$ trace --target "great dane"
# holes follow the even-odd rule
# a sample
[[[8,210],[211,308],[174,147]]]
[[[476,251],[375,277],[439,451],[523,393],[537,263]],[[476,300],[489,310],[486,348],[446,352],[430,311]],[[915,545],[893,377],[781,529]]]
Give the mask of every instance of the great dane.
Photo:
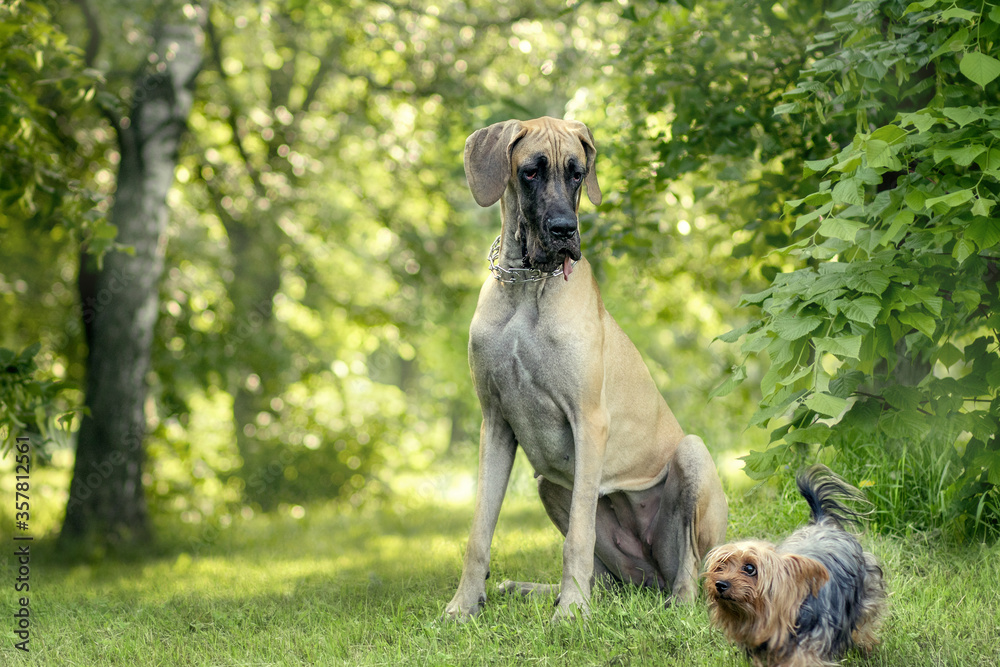
[[[558,594],[554,620],[588,611],[592,583],[620,581],[670,590],[671,599],[690,602],[697,592],[696,578],[702,555],[725,539],[728,506],[712,459],[700,437],[685,434],[659,392],[637,350],[605,308],[589,264],[581,254],[578,213],[583,186],[595,206],[602,200],[595,169],[596,150],[592,132],[583,123],[547,118],[497,123],[471,134],[465,145],[465,170],[474,199],[484,208],[501,201],[502,227],[489,259],[492,275],[483,286],[471,325],[469,351],[470,367],[483,414],[475,511],[459,586],[445,613],[459,620],[478,613],[485,602],[491,542],[518,445],[522,448],[536,473],[539,494],[549,517],[565,536],[561,585],[506,581],[499,587],[503,593]]]

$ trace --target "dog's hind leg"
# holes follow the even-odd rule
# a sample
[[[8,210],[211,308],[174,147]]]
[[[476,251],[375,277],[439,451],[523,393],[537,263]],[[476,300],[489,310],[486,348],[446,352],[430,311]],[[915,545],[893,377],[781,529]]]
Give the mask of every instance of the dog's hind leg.
[[[698,572],[702,558],[713,547],[724,542],[728,515],[728,505],[713,461],[701,438],[689,434],[680,441],[664,482],[659,515],[652,529],[653,554],[662,575],[671,587],[671,599],[681,602],[691,602],[696,597]]]
[[[885,608],[886,596],[886,586],[883,573],[875,558],[872,554],[864,552],[865,566],[865,577],[861,595],[861,610],[856,627],[852,634],[852,641],[863,653],[867,654],[873,651],[878,642],[876,634]]]

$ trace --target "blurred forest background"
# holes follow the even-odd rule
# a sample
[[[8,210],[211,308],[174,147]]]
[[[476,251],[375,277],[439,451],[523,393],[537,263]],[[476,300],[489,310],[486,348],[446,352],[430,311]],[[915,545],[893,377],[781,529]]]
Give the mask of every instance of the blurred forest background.
[[[261,510],[301,514],[309,503],[333,500],[346,510],[414,491],[469,500],[478,442],[479,412],[466,365],[467,332],[500,213],[477,208],[465,184],[461,150],[471,131],[500,120],[551,115],[585,121],[596,137],[604,204],[580,211],[584,251],[596,270],[607,307],[635,342],[683,426],[707,441],[732,490],[821,455],[876,500],[875,526],[887,531],[934,530],[959,539],[994,539],[1000,530],[998,297],[1000,225],[991,212],[1000,193],[999,6],[963,0],[628,1],[470,0],[36,1],[0,6],[0,430],[8,470],[14,438],[28,436],[35,447],[33,526],[91,550],[148,540],[159,526],[186,524],[220,527]],[[6,504],[0,510],[5,533],[15,519]]]

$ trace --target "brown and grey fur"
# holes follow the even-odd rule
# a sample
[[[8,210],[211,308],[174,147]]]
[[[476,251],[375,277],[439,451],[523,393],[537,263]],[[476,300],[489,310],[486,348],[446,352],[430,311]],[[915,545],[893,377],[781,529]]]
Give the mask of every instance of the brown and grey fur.
[[[867,652],[877,644],[875,633],[885,600],[885,585],[881,569],[872,555],[864,551],[856,537],[844,530],[843,523],[856,521],[860,516],[840,503],[838,498],[862,499],[861,493],[821,465],[797,476],[799,490],[810,506],[812,517],[808,525],[796,531],[778,546],[759,541],[746,541],[717,547],[707,557],[704,588],[709,601],[710,621],[732,641],[742,646],[755,665],[774,667],[801,667],[832,664],[847,649],[855,647]]]
[[[690,601],[696,596],[698,568],[703,554],[724,540],[728,508],[713,461],[700,437],[685,434],[656,388],[636,348],[605,309],[588,261],[581,254],[577,214],[583,187],[594,204],[602,202],[595,169],[596,150],[592,134],[583,123],[546,118],[498,123],[471,134],[465,147],[465,169],[474,198],[482,207],[501,201],[502,222],[499,266],[509,268],[532,268],[548,273],[563,267],[564,274],[532,282],[502,283],[490,277],[483,286],[470,331],[469,362],[483,414],[476,504],[461,580],[445,614],[460,619],[478,613],[485,601],[491,541],[518,445],[535,469],[540,497],[548,514],[565,537],[561,585],[504,581],[500,591],[533,594],[559,593],[555,618],[570,616],[574,605],[587,614],[594,576],[669,590],[675,600]]]

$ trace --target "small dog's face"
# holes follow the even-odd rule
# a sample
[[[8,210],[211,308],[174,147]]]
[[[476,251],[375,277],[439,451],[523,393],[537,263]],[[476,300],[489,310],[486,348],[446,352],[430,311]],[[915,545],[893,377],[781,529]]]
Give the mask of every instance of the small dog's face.
[[[734,640],[747,645],[760,645],[789,632],[793,626],[799,608],[808,594],[816,594],[829,578],[827,570],[818,561],[798,555],[777,553],[773,545],[762,542],[743,542],[716,547],[707,557],[704,588],[709,601],[712,622]]]
[[[760,598],[759,582],[762,551],[766,551],[773,554],[773,550],[762,544],[734,544],[714,549],[707,558],[704,588],[708,599],[736,613],[745,607],[748,611],[755,609]],[[765,571],[770,569],[770,562],[764,565]]]

